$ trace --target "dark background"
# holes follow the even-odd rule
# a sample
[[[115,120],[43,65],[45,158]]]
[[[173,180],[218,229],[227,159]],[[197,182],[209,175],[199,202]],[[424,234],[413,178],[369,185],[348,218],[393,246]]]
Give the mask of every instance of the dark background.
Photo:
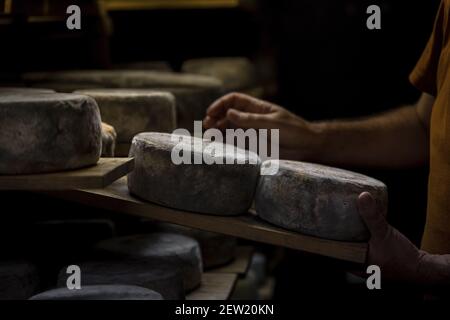
[[[25,5],[19,8],[12,23],[0,25],[0,79],[9,84],[18,81],[20,73],[26,71],[71,68],[107,68],[116,63],[147,60],[168,60],[176,71],[187,58],[213,56],[247,56],[257,63],[262,77],[272,77],[279,89],[270,99],[311,120],[363,116],[390,109],[402,104],[415,102],[420,93],[409,84],[408,76],[420,55],[432,30],[434,18],[439,0],[416,1],[394,0],[376,1],[352,0],[261,0],[257,1],[245,1],[245,5],[235,9],[195,10],[164,10],[117,12],[111,13],[114,29],[108,40],[103,26],[96,16],[96,8],[88,1],[78,1],[89,14],[83,22],[83,31],[66,31],[64,18],[30,24],[25,17],[34,10],[33,14],[39,14],[39,9]],[[382,180],[388,185],[390,198],[389,221],[419,245],[423,228],[426,204],[427,168],[420,168],[390,171],[355,168]],[[292,253],[287,263],[280,267],[280,281],[278,297],[285,297],[291,284],[301,280],[305,287],[320,292],[332,282],[342,281],[335,275],[325,275],[334,261],[317,263],[312,259],[303,259]],[[378,4],[382,10],[382,30],[366,30],[366,8],[372,4]]]

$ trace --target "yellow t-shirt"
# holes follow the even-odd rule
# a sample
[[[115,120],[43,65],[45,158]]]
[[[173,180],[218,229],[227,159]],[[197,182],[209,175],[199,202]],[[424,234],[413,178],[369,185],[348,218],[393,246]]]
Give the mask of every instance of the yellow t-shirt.
[[[449,13],[450,7],[450,0],[442,0],[437,16],[433,32],[425,50],[410,76],[410,81],[421,91],[432,95],[436,98],[432,111],[430,137],[430,169],[428,193],[428,203],[426,223],[421,248],[431,253],[442,254],[450,254],[450,37]]]

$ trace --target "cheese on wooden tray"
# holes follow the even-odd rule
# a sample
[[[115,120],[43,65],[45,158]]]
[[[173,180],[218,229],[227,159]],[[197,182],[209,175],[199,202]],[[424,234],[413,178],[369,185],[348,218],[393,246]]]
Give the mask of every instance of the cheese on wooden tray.
[[[252,203],[260,168],[260,161],[258,155],[230,146],[226,149],[224,144],[187,136],[182,136],[160,133],[141,133],[134,138],[129,155],[135,158],[135,170],[128,175],[128,184],[130,192],[134,195],[145,200],[177,209],[216,215],[234,215],[246,213]],[[196,161],[201,164],[194,164]]]
[[[200,285],[203,270],[200,247],[197,241],[191,238],[182,235],[170,233],[152,233],[108,239],[97,244],[96,248],[100,251],[108,254],[114,257],[127,257],[133,259],[147,261],[157,264],[171,265],[179,269],[183,275],[184,287],[186,291],[191,291]]]
[[[173,300],[184,299],[184,291],[182,275],[179,270],[170,264],[156,263],[145,262],[141,260],[121,259],[108,260],[84,262],[78,264],[80,268],[81,272],[82,285],[130,285],[142,287],[155,291],[161,294],[164,299]],[[66,272],[68,269],[64,268],[59,272],[58,283],[58,287],[67,287],[67,281],[69,276]]]
[[[384,213],[387,209],[387,193],[386,186],[381,182],[372,178],[356,173],[340,169],[314,164],[290,161],[279,161],[279,172],[275,175],[261,176],[255,196],[256,214],[262,219],[280,227],[295,231],[304,234],[333,240],[352,241],[366,241],[369,237],[369,233],[357,209],[357,198],[363,191],[368,191],[375,197],[377,209]],[[270,166],[272,159],[263,163],[263,167]]]
[[[235,258],[237,243],[237,239],[233,237],[221,234],[201,230],[168,223],[160,223],[155,226],[159,230],[181,234],[196,239],[200,246],[204,268],[209,269],[221,266],[231,262]]]
[[[27,174],[60,171],[80,168],[96,164],[101,154],[101,122],[99,109],[95,101],[91,98],[81,95],[38,92],[11,91],[7,92],[0,92],[0,174]]]
[[[158,293],[152,290],[136,286],[124,285],[94,285],[92,286],[82,286],[81,289],[71,290],[67,288],[61,288],[45,291],[30,298],[30,300],[163,300],[162,296]]]
[[[176,127],[176,105],[174,96],[171,93],[147,90],[135,89],[93,89],[76,91],[75,93],[89,96],[95,99],[100,109],[102,120],[113,126],[117,133],[117,143],[130,143],[135,135],[142,132],[154,131],[161,132],[172,132]]]

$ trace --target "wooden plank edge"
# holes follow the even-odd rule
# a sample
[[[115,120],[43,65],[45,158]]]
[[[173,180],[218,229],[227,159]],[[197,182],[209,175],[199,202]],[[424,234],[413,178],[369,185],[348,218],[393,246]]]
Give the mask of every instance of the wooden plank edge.
[[[125,176],[134,169],[134,158],[102,158],[98,161],[105,161],[105,163],[99,164],[78,169],[59,172],[55,172],[38,174],[14,175],[8,175],[0,176],[0,191],[56,191],[73,190],[81,188],[86,189],[93,189],[104,188],[110,185],[119,179]],[[87,170],[93,170],[100,165],[108,165],[108,162],[112,159],[116,160],[120,163],[101,176],[90,175],[81,177],[74,176],[78,173],[82,173]],[[71,187],[67,188],[67,184],[69,179],[81,179],[84,181],[77,183],[77,187]],[[44,180],[50,178],[52,187],[43,187],[37,183],[40,180]],[[17,187],[20,183],[24,186]],[[31,181],[26,180],[31,179]]]
[[[169,208],[162,207],[151,203],[141,203],[139,200],[131,201],[125,198],[114,198],[103,195],[96,190],[92,192],[79,190],[75,191],[71,191],[70,194],[62,192],[55,195],[58,197],[114,212],[148,218],[203,230],[227,235],[268,244],[275,245],[356,263],[361,264],[365,263],[368,246],[367,243],[359,243],[335,241],[308,236],[292,232],[279,228],[266,225],[246,217],[229,217],[209,216],[181,211]],[[267,230],[270,227],[271,239],[267,239]],[[197,215],[196,219],[191,219],[193,214]],[[106,199],[101,199],[102,195]]]

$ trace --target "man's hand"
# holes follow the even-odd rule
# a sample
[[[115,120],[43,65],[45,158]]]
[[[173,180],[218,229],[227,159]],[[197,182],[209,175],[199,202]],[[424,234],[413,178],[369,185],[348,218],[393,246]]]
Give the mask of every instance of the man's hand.
[[[222,130],[226,128],[280,129],[280,157],[286,159],[307,160],[315,150],[318,143],[318,136],[315,132],[313,127],[310,123],[281,107],[277,105],[264,101],[243,94],[233,93],[220,98],[208,108],[204,123],[205,129],[214,128]]]
[[[369,243],[369,254],[367,263],[370,265],[376,265],[380,267],[382,277],[386,279],[397,281],[430,286],[447,285],[450,283],[450,259],[449,255],[433,255],[419,249],[397,230],[388,224],[383,214],[376,210],[375,201],[370,193],[364,192],[358,197],[358,204],[359,212],[369,229],[371,236]]]

